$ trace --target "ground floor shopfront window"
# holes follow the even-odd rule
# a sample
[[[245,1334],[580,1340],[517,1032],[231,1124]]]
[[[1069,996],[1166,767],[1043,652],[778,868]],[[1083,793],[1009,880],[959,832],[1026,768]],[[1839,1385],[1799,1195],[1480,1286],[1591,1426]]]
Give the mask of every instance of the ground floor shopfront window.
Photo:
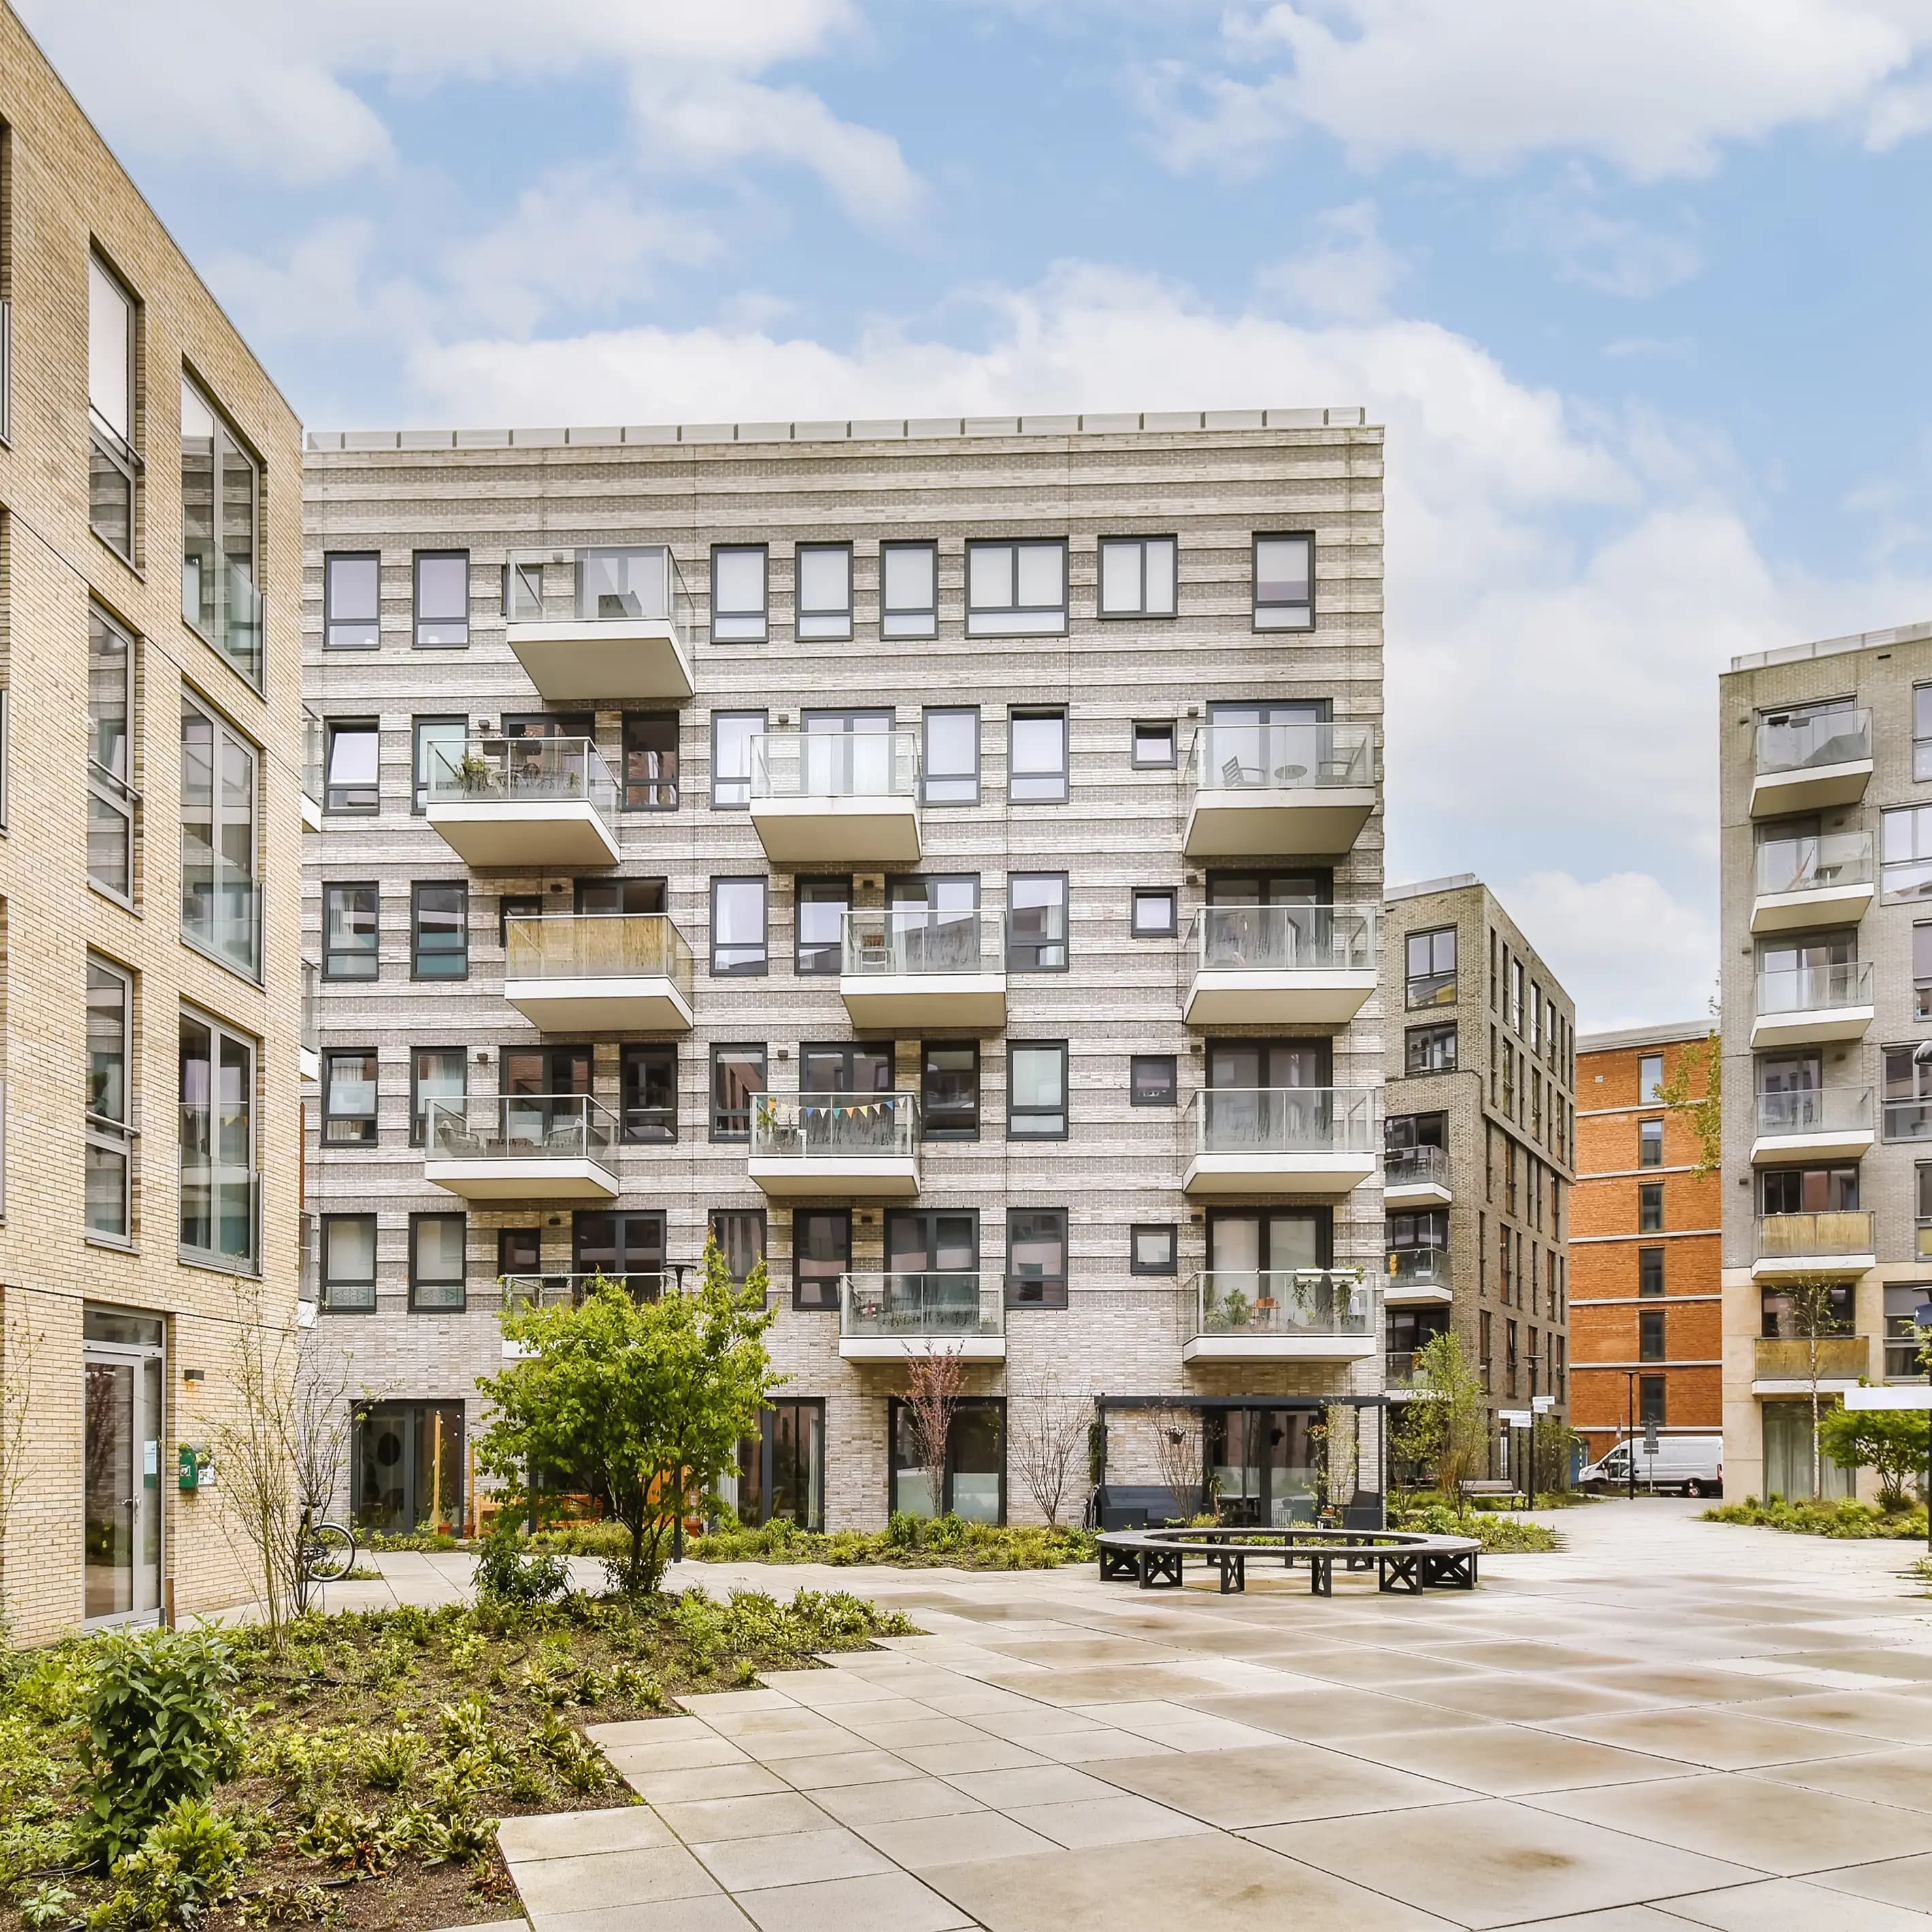
[[[380,1402],[357,1409],[353,1425],[351,1460],[353,1520],[362,1527],[395,1534],[461,1526],[464,1518],[464,1409],[458,1402]]]
[[[969,1521],[999,1525],[1005,1521],[1005,1402],[998,1397],[962,1398],[952,1418],[941,1497],[934,1498],[932,1473],[922,1466],[914,1442],[911,1411],[905,1401],[892,1397],[890,1406],[891,1456],[890,1508],[892,1513],[931,1516],[950,1512]]]
[[[720,1497],[742,1524],[756,1526],[777,1519],[812,1532],[824,1529],[825,1404],[820,1398],[775,1400],[766,1410],[761,1434],[740,1441],[736,1468],[719,1481]]]
[[[1763,1430],[1765,1494],[1793,1500],[1809,1498],[1812,1495],[1811,1405],[1808,1400],[1765,1401],[1760,1405]],[[1818,1458],[1818,1495],[1825,1500],[1838,1500],[1853,1495],[1855,1472],[1840,1468],[1821,1452]],[[1830,1404],[1821,1405],[1821,1414]]]

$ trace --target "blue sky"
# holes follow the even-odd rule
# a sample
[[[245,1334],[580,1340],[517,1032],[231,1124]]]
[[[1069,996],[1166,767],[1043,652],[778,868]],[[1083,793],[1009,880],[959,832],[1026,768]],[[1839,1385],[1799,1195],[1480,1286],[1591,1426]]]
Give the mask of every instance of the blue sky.
[[[1496,886],[1575,992],[1586,1025],[1698,1015],[1715,980],[1714,672],[1736,651],[1932,616],[1931,380],[1922,346],[1932,274],[1932,0],[16,0],[25,17],[312,428],[622,422],[1360,403],[1388,427],[1389,870],[1393,878],[1474,869]]]

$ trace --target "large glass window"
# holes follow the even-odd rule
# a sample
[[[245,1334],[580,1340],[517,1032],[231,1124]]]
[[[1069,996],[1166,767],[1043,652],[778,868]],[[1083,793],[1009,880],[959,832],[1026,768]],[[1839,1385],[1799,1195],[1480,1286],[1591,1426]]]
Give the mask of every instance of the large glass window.
[[[678,718],[671,713],[626,713],[622,720],[622,808],[628,811],[670,811],[679,805]]]
[[[262,680],[261,600],[256,586],[257,466],[229,423],[193,384],[184,378],[181,388],[182,550],[181,606],[184,620],[259,689]]]
[[[466,880],[417,881],[412,884],[411,936],[412,976],[417,980],[463,980],[468,976],[468,885]]]
[[[411,1119],[411,1145],[425,1144],[428,1115],[431,1105],[440,1102],[460,1106],[466,1096],[466,1064],[464,1050],[459,1047],[430,1047],[415,1048],[412,1055]]]
[[[880,635],[886,639],[932,638],[937,632],[937,545],[928,542],[885,543],[881,548]]]
[[[765,1258],[766,1252],[766,1218],[764,1209],[712,1209],[708,1217],[709,1232],[718,1245],[734,1282],[742,1286],[758,1262]]]
[[[418,647],[454,647],[466,646],[470,640],[469,554],[466,550],[418,552],[414,559],[414,644]]]
[[[380,732],[375,722],[329,721],[327,725],[323,808],[328,812],[374,814],[380,809],[379,765]]]
[[[1660,1098],[1664,1079],[1664,1056],[1659,1053],[1641,1054],[1638,1062],[1638,1091],[1640,1101],[1649,1101]]]
[[[711,970],[714,975],[759,975],[768,970],[766,879],[760,877],[713,879],[711,893]]]
[[[89,882],[126,904],[132,901],[136,795],[133,788],[132,746],[134,736],[134,652],[130,638],[97,608],[89,606],[89,730],[88,860]]]
[[[1881,814],[1882,892],[1886,902],[1906,902],[1932,896],[1932,805],[1886,810]]]
[[[1065,873],[1013,874],[1008,880],[1008,970],[1019,972],[1058,972],[1068,970],[1069,880]]]
[[[1664,1121],[1659,1118],[1642,1120],[1639,1124],[1638,1165],[1640,1168],[1654,1168],[1663,1166]]]
[[[1406,939],[1406,1004],[1410,1009],[1455,1004],[1457,999],[1456,931],[1454,926],[1410,934]]]
[[[91,953],[86,961],[88,1080],[86,1112],[84,1224],[88,1236],[120,1244],[131,1240],[131,1156],[134,1124],[131,1085],[133,1066],[133,982],[128,973]]]
[[[180,1022],[180,1244],[187,1258],[253,1272],[258,1264],[259,1210],[255,1122],[256,1048],[253,1042],[211,1020],[184,1012]]]
[[[849,639],[852,634],[852,551],[849,544],[801,544],[796,552],[796,634],[801,640]]]
[[[379,974],[379,889],[374,882],[325,884],[322,889],[322,977],[330,980],[374,980]]]
[[[256,873],[256,752],[255,748],[194,700],[184,698],[182,722],[182,806],[183,933],[189,942],[253,980],[260,977],[260,905]]]
[[[1314,539],[1310,534],[1256,536],[1253,544],[1254,628],[1258,630],[1308,629],[1313,626],[1312,592]]]
[[[466,1216],[461,1212],[412,1214],[410,1218],[410,1305],[415,1310],[439,1312],[461,1310],[466,1304]]]
[[[740,1441],[737,1472],[720,1482],[721,1493],[743,1525],[756,1526],[775,1520],[790,1522],[805,1530],[822,1529],[826,1404],[820,1398],[781,1398],[767,1403],[760,1434]]]
[[[1148,616],[1173,616],[1176,612],[1176,540],[1171,536],[1102,539],[1099,546],[1100,614],[1103,619]]]
[[[842,968],[844,917],[852,903],[850,878],[801,878],[795,885],[795,971],[804,976],[836,976]]]
[[[1661,1296],[1666,1292],[1666,1250],[1661,1246],[1642,1248],[1638,1250],[1638,1293],[1641,1297]]]
[[[850,1264],[850,1214],[848,1209],[800,1211],[794,1216],[794,1307],[799,1309],[836,1309],[840,1306],[842,1282]]]
[[[1021,542],[971,542],[967,546],[968,608],[967,630],[968,636],[1063,635],[1066,629],[1066,547],[1064,539]]]
[[[712,1048],[711,1120],[710,1138],[715,1142],[747,1141],[750,1135],[750,1109],[753,1096],[766,1090],[766,1048],[760,1045],[717,1045]]]
[[[628,1042],[622,1047],[620,1060],[622,1139],[632,1144],[667,1144],[676,1141],[676,1048],[673,1042]]]
[[[419,814],[425,812],[431,778],[460,770],[468,734],[468,721],[463,717],[418,718],[413,723],[412,782],[412,812]]]
[[[895,1049],[892,1042],[848,1042],[802,1046],[800,1052],[800,1091],[806,1094],[862,1094],[893,1091]]]
[[[125,560],[133,560],[135,479],[138,464],[133,447],[134,381],[135,303],[122,284],[97,256],[89,255],[88,373],[90,440],[90,524],[94,532]]]
[[[573,1250],[575,1268],[580,1274],[602,1274],[606,1280],[621,1282],[635,1299],[654,1300],[662,1290],[665,1254],[665,1216],[657,1210],[618,1214],[600,1210],[579,1210],[574,1217]]]
[[[1067,1301],[1067,1210],[1064,1208],[1014,1208],[1008,1210],[1006,1298],[1009,1306],[1065,1308]]]
[[[932,1473],[925,1467],[914,1438],[909,1406],[897,1396],[889,1402],[891,1463],[888,1503],[890,1511],[927,1517],[950,1512],[969,1521],[998,1523],[1005,1520],[1005,1404],[1000,1397],[965,1397],[956,1406],[950,1428],[940,1496],[933,1496]]]
[[[977,707],[950,707],[943,709],[928,708],[923,714],[922,796],[926,805],[976,805],[980,797],[980,715]]]
[[[1067,1073],[1068,1049],[1065,1042],[1010,1043],[1009,1048],[1009,1095],[1008,1135],[1010,1138],[1065,1139],[1068,1133]]]
[[[712,738],[711,803],[715,809],[749,807],[752,741],[766,731],[766,713],[760,712],[715,712],[712,714]]]
[[[1883,1050],[1883,1138],[1888,1142],[1932,1138],[1932,1042],[1886,1047]]]
[[[1641,1232],[1662,1232],[1664,1226],[1664,1187],[1662,1181],[1641,1183],[1639,1186],[1639,1228]]]
[[[767,636],[768,578],[766,548],[761,545],[715,546],[712,553],[710,634],[714,641],[761,641]]]
[[[1136,1106],[1173,1106],[1178,1103],[1178,1062],[1175,1055],[1132,1055],[1130,1060],[1130,1104]]]
[[[922,1046],[922,1136],[926,1139],[977,1139],[980,1126],[980,1051],[977,1040],[924,1042]]]
[[[323,560],[323,645],[328,650],[376,649],[380,642],[380,557],[378,553],[328,553]]]
[[[1063,709],[1013,711],[1010,719],[1008,797],[1013,802],[1066,802],[1069,796],[1068,730],[1066,712]]]
[[[376,1300],[376,1216],[371,1214],[326,1214],[321,1219],[322,1306],[330,1312],[373,1310]]]
[[[377,1142],[378,1058],[374,1049],[332,1050],[323,1055],[322,1144],[326,1147],[373,1145]]]

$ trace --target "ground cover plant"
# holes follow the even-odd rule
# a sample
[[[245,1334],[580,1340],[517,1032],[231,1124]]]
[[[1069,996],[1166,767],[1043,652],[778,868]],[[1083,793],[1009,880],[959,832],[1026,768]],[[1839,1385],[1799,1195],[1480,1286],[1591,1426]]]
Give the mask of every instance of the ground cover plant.
[[[1562,1546],[1558,1536],[1546,1526],[1492,1509],[1471,1507],[1459,1511],[1438,1498],[1412,1497],[1391,1503],[1388,1516],[1390,1528],[1476,1538],[1482,1552],[1497,1554],[1549,1552]]]
[[[1766,1528],[1789,1532],[1844,1539],[1925,1540],[1928,1534],[1927,1511],[1922,1504],[1889,1511],[1852,1499],[1814,1501],[1804,1498],[1792,1500],[1774,1496],[1764,1502],[1750,1497],[1736,1504],[1723,1504],[1702,1512],[1702,1520]]]
[[[846,1594],[803,1592],[784,1605],[760,1593],[562,1598],[539,1559],[501,1552],[494,1580],[500,1595],[475,1606],[294,1617],[276,1636],[260,1626],[216,1634],[155,1632],[72,1640],[42,1652],[0,1654],[0,1919],[38,1931],[132,1932],[174,1924],[227,1932],[269,1925],[404,1932],[514,1916],[515,1897],[494,1845],[494,1820],[506,1815],[611,1807],[632,1801],[583,1727],[668,1712],[681,1693],[744,1686],[762,1670],[808,1666],[815,1652],[857,1648],[912,1626]]]

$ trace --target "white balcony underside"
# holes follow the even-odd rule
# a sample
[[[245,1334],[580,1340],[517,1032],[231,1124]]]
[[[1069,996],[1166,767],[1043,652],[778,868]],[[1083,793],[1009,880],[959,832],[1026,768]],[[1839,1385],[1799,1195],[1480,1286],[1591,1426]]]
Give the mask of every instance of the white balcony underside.
[[[748,1177],[770,1196],[790,1199],[898,1198],[914,1197],[920,1192],[917,1162],[904,1156],[828,1156],[802,1162],[796,1159],[749,1159]]]
[[[1751,1384],[1751,1393],[1756,1396],[1809,1396],[1811,1385],[1808,1378],[1768,1378],[1755,1379]],[[1817,1385],[1821,1395],[1841,1395],[1861,1384],[1854,1378],[1821,1376]]]
[[[1377,1353],[1380,1345],[1374,1335],[1343,1336],[1281,1336],[1230,1334],[1193,1336],[1183,1343],[1183,1362],[1348,1361],[1366,1359]]]
[[[1274,856],[1338,854],[1351,850],[1376,802],[1373,787],[1271,790],[1258,788],[1196,794],[1190,814],[1184,848],[1187,857]]]
[[[684,995],[671,980],[660,975],[555,980],[506,979],[503,997],[536,1026],[547,1031],[688,1031],[692,1024],[692,1010]]]
[[[930,1028],[996,1030],[1005,1025],[1006,1014],[1006,976],[1003,973],[842,976],[838,987],[853,1027],[892,1030]]]
[[[692,695],[691,669],[668,620],[642,620],[608,622],[562,620],[508,623],[506,634],[510,647],[539,692],[552,703],[600,700],[682,700]]]
[[[1875,888],[1870,883],[1757,896],[1754,903],[1750,930],[1757,934],[1855,923],[1862,918],[1873,902]]]
[[[1777,1279],[1810,1275],[1850,1279],[1862,1274],[1877,1266],[1875,1253],[1797,1256],[1762,1258],[1754,1262],[1751,1270],[1753,1280]]]
[[[1754,778],[1750,809],[1753,818],[1773,817],[1858,802],[1863,796],[1874,768],[1869,758]]]
[[[305,1046],[298,1048],[298,1069],[300,1078],[304,1084],[313,1084],[319,1082],[320,1074],[320,1055],[317,1049]]]
[[[619,848],[596,809],[587,802],[562,801],[524,804],[431,802],[426,814],[428,824],[466,863],[476,867],[537,869],[554,866],[608,866],[618,862]]]
[[[1437,1305],[1448,1304],[1452,1299],[1452,1290],[1447,1286],[1403,1283],[1385,1279],[1382,1292],[1384,1304],[1391,1306]]]
[[[322,814],[320,803],[304,790],[301,796],[301,816],[303,829],[306,832],[320,832],[322,828]]]
[[[1390,1208],[1451,1204],[1453,1196],[1448,1184],[1433,1181],[1406,1181],[1384,1184],[1384,1203]]]
[[[1759,1136],[1753,1143],[1750,1156],[1754,1163],[1780,1162],[1816,1158],[1830,1160],[1858,1159],[1874,1144],[1875,1136],[1870,1129],[1852,1130],[1806,1130]]]
[[[424,1171],[424,1180],[470,1201],[605,1201],[615,1198],[620,1192],[618,1178],[610,1169],[592,1159],[543,1157],[529,1160],[426,1160]]]
[[[1874,1006],[1866,1004],[1759,1016],[1754,1019],[1751,1037],[1753,1050],[1780,1046],[1862,1040],[1874,1021]]]
[[[1199,1154],[1191,1158],[1184,1179],[1184,1190],[1192,1196],[1255,1196],[1273,1197],[1334,1198],[1346,1193],[1373,1175],[1375,1157],[1369,1154],[1299,1152],[1274,1154],[1243,1152]]]
[[[914,863],[922,856],[918,814],[910,799],[754,799],[750,814],[769,860],[774,865],[792,866],[822,863]]]
[[[966,1361],[1003,1361],[1007,1354],[1005,1336],[936,1336],[911,1335],[902,1337],[841,1337],[839,1355],[846,1360],[900,1363],[925,1357],[928,1353],[953,1354]]]
[[[1262,969],[1210,969],[1196,972],[1190,987],[1184,1017],[1189,1024],[1246,1024],[1327,1026],[1344,1024],[1355,1016],[1376,991],[1377,976],[1373,971],[1297,971]]]

